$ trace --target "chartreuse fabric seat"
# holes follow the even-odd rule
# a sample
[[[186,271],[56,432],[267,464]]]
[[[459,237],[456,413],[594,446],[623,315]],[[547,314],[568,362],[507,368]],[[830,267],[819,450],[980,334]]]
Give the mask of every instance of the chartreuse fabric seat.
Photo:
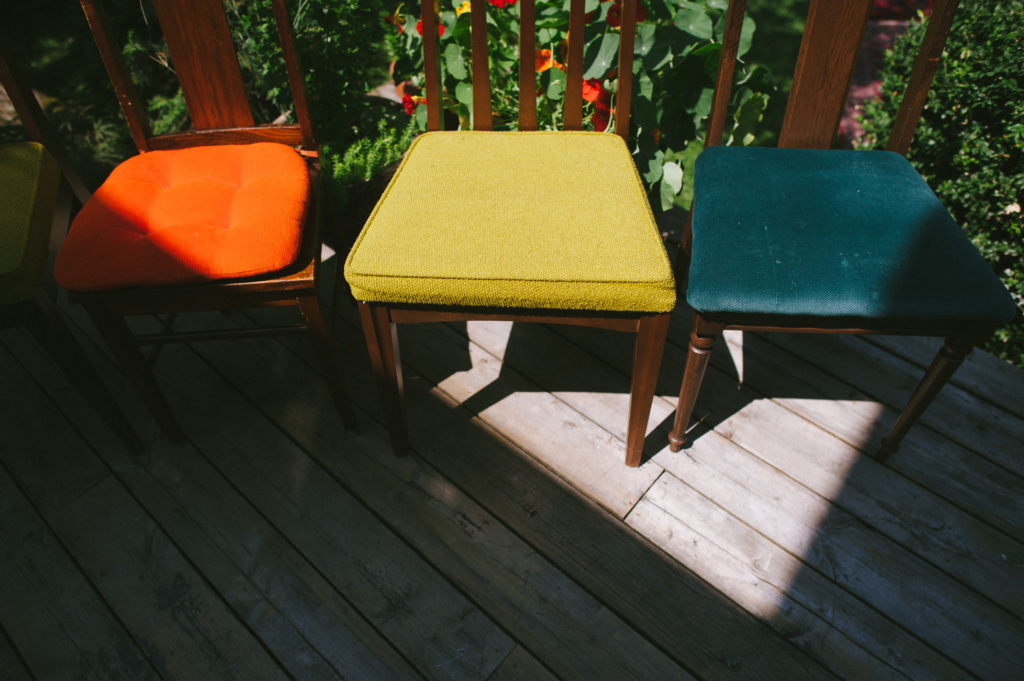
[[[615,135],[586,132],[438,132],[422,134],[413,144],[351,250],[345,265],[345,276],[356,299],[369,302],[454,306],[666,313],[674,307],[676,296],[672,271],[642,185],[624,141]]]
[[[57,163],[41,144],[34,142],[0,145],[0,305],[24,302],[33,299],[41,288],[45,271],[53,209],[61,180],[61,174]]]
[[[287,145],[271,143],[193,147],[140,154],[119,164],[77,215],[55,262],[55,279],[67,289],[78,291],[105,290],[136,286],[174,284],[249,277],[281,270],[294,262],[300,250],[309,196],[309,175],[303,158]]]
[[[873,323],[940,320],[1005,323],[1016,313],[1012,298],[921,177],[903,156],[889,152],[713,147],[703,152],[696,162],[690,274],[686,300],[695,311],[706,316],[746,314],[870,319]]]

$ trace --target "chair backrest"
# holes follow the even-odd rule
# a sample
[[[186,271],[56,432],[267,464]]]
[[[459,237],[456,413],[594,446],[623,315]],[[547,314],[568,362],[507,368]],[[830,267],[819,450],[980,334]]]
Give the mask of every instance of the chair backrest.
[[[779,140],[779,147],[812,148],[829,148],[835,139],[871,7],[871,0],[811,0]],[[887,149],[905,154],[909,146],[958,5],[960,0],[937,0],[930,19],[887,144]],[[709,126],[705,146],[721,144],[746,0],[730,0]]]
[[[54,132],[33,93],[27,80],[16,66],[2,35],[0,35],[0,83],[12,104],[16,113],[30,140],[41,143],[47,149],[57,162],[65,179],[78,200],[84,204],[91,194],[81,177],[64,152]]]
[[[471,52],[473,95],[473,127],[477,130],[492,130],[486,20],[487,0],[471,0]],[[563,126],[567,130],[582,130],[583,102],[582,96],[583,74],[583,39],[585,20],[585,0],[571,0],[570,5]],[[537,130],[535,51],[536,39],[535,0],[519,0],[520,22],[519,101],[518,126],[519,130]],[[617,89],[615,107],[615,133],[624,138],[628,137],[631,95],[637,0],[622,0]],[[436,0],[421,0],[421,10],[428,130],[440,130],[442,126],[440,94]]]
[[[90,28],[130,129],[133,140],[140,151],[209,144],[273,141],[314,150],[316,145],[289,18],[283,0],[272,0],[272,7],[287,73],[297,124],[256,126],[229,28],[222,0],[152,0],[167,45],[170,60],[179,81],[193,127],[192,131],[156,136],[152,135],[143,104],[130,78],[119,46],[115,43],[101,0],[80,0]]]

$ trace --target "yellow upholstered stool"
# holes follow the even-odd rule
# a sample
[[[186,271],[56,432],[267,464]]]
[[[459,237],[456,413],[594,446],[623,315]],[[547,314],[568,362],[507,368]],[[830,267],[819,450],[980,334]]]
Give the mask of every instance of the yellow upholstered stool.
[[[348,256],[344,274],[357,300],[428,305],[665,313],[673,308],[676,299],[672,271],[640,181],[625,143],[616,135],[585,132],[430,132],[416,139]]]

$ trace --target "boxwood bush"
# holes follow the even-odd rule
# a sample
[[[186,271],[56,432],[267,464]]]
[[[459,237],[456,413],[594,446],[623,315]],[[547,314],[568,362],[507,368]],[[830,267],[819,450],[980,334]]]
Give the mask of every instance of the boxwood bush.
[[[990,0],[962,2],[908,156],[1013,294],[1019,307],[1024,303],[1024,238],[1022,234],[1024,193],[1024,9],[1024,0]],[[915,21],[886,56],[882,74],[882,97],[863,106],[862,118],[866,132],[865,147],[883,147],[927,22]],[[985,349],[1024,368],[1024,321],[1019,313],[1013,322],[998,331]]]

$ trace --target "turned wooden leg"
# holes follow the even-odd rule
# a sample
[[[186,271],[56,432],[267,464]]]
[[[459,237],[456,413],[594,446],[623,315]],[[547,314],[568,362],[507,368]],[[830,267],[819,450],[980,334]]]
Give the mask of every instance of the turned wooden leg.
[[[404,391],[396,325],[391,322],[387,307],[358,301],[358,306],[371,363],[375,376],[383,407],[385,420],[389,431],[393,452],[400,457],[408,453],[407,429],[404,406]]]
[[[678,451],[686,444],[686,431],[712,350],[716,340],[723,330],[724,325],[707,322],[695,313],[683,378],[673,428],[669,436],[670,447],[671,451]]]
[[[640,465],[648,420],[656,386],[670,318],[668,314],[640,318],[635,344],[626,445],[626,465],[633,467]]]
[[[948,338],[933,361],[891,430],[882,440],[875,458],[883,462],[898,449],[899,444],[915,421],[919,417],[970,352],[974,344],[967,338]]]
[[[354,409],[344,379],[337,362],[333,344],[325,326],[322,316],[318,299],[315,295],[298,297],[297,301],[302,316],[305,321],[314,350],[323,369],[335,406],[346,429],[353,431],[358,427]]]
[[[84,303],[85,308],[116,359],[120,363],[125,374],[148,407],[167,438],[172,441],[181,441],[185,439],[184,434],[153,375],[149,364],[139,348],[132,340],[132,334],[124,318],[112,314],[102,302],[89,301]]]
[[[42,297],[36,302],[36,315],[29,321],[29,329],[36,339],[46,350],[82,396],[104,420],[132,454],[143,454],[143,444],[112,396],[52,302],[48,298]]]

